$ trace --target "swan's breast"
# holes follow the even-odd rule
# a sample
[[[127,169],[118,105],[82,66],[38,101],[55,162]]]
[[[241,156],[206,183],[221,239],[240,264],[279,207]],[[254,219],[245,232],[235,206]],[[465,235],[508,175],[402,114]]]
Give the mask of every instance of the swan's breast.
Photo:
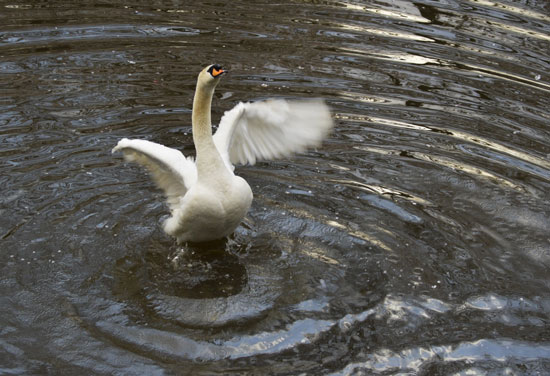
[[[224,203],[224,208],[226,212],[226,218],[229,227],[233,226],[236,227],[244,217],[250,207],[253,197],[251,189],[247,182],[242,177],[234,176],[231,186],[231,188],[227,195],[226,199]]]
[[[250,207],[252,200],[252,192],[248,184],[244,179],[234,176],[229,184],[219,185],[197,183],[187,194],[182,201],[182,209],[165,223],[165,232],[177,237],[179,241],[193,241],[198,242],[219,239],[231,234],[240,223]]]

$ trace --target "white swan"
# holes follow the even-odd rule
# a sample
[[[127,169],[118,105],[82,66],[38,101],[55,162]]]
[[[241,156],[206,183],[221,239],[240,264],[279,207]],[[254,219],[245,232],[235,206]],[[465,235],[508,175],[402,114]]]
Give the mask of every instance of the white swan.
[[[193,103],[192,124],[193,139],[196,149],[196,160],[186,157],[179,151],[150,141],[121,139],[112,151],[122,151],[126,160],[136,162],[148,169],[157,185],[164,190],[172,216],[164,222],[164,232],[177,238],[178,242],[202,242],[220,239],[232,233],[247,213],[253,198],[251,188],[245,180],[233,173],[233,164],[253,164],[258,160],[279,158],[303,151],[308,147],[319,145],[322,139],[327,136],[333,125],[329,110],[322,100],[292,101],[277,99],[251,103],[240,103],[222,117],[216,134],[212,136],[211,117],[211,103],[215,87],[226,70],[216,64],[207,67],[200,72]]]

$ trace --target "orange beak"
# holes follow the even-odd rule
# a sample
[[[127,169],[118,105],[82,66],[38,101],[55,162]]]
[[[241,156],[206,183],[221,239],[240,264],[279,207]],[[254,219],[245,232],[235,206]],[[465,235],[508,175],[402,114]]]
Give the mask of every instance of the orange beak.
[[[215,77],[216,77],[223,74],[227,72],[228,71],[226,71],[222,69],[213,69],[212,72],[212,76]]]

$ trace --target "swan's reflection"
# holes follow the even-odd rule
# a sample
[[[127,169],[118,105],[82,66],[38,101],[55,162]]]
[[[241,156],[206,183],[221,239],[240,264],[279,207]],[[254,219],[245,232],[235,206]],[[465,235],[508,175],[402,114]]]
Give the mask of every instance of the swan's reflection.
[[[119,260],[116,265],[114,294],[127,301],[132,301],[141,306],[144,313],[181,325],[190,327],[219,326],[260,316],[273,305],[279,293],[279,278],[268,268],[250,261],[244,262],[239,255],[239,245],[230,240],[199,244],[191,244],[173,249],[171,254],[152,246],[142,255],[128,256]]]

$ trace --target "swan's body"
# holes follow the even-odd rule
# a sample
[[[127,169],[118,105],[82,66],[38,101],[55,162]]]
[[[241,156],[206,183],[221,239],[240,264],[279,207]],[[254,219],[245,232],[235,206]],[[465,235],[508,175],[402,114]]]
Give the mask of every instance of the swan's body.
[[[247,213],[253,197],[250,187],[246,181],[233,173],[233,163],[254,164],[257,160],[279,158],[319,144],[332,128],[332,120],[327,106],[321,101],[300,101],[272,100],[254,103],[240,103],[230,111],[226,112],[222,118],[217,132],[213,136],[210,116],[212,97],[220,76],[225,72],[217,65],[210,65],[199,74],[193,105],[192,125],[193,139],[196,149],[196,160],[185,158],[181,152],[149,141],[122,139],[112,151],[122,151],[126,160],[137,162],[148,169],[158,186],[164,190],[171,210],[171,217],[163,223],[165,232],[177,238],[179,242],[201,242],[220,239],[232,233]]]

